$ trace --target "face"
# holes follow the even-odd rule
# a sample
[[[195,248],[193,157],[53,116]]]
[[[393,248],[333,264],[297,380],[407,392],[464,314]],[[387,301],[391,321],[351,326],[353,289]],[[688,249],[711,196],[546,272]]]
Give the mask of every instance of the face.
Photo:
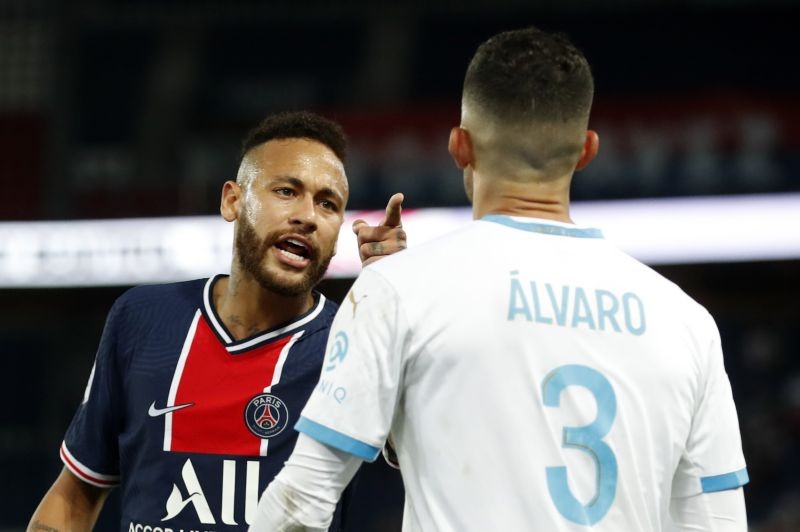
[[[236,184],[229,182],[223,192],[223,217],[236,219],[235,242],[236,258],[243,274],[255,279],[264,289],[286,296],[298,296],[309,292],[323,276],[334,253],[348,195],[348,186],[342,163],[330,149],[321,143],[306,139],[271,140],[251,150],[240,166]]]

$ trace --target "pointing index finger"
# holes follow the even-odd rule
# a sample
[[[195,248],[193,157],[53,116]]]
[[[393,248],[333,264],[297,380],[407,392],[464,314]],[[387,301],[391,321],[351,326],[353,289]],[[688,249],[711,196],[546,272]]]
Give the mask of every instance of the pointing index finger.
[[[395,193],[389,200],[386,208],[384,220],[382,221],[381,225],[391,227],[400,227],[401,225],[402,202],[404,201],[404,195],[401,193]]]

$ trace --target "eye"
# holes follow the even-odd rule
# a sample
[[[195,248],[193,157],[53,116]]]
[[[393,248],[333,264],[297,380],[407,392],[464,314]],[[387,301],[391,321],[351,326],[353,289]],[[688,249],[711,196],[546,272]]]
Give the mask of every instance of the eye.
[[[338,212],[339,208],[337,204],[332,201],[328,200],[323,200],[319,202],[321,203],[320,204],[324,209],[329,210],[333,212]]]
[[[273,191],[280,196],[289,197],[294,195],[294,190],[290,188],[286,187],[280,187],[282,188],[277,188]]]

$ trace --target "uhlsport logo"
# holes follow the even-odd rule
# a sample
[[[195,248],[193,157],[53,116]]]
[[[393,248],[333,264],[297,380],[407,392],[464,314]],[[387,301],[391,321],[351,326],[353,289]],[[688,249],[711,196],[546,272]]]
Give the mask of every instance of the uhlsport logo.
[[[286,406],[284,402],[276,396],[268,393],[263,393],[252,398],[247,405],[244,414],[246,425],[252,433],[261,438],[270,438],[282,432],[288,423],[289,414]]]

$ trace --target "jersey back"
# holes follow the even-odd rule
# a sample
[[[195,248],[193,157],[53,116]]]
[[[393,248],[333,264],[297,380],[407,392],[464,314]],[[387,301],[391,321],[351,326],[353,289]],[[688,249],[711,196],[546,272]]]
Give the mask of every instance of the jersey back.
[[[532,219],[490,216],[452,234],[367,267],[353,287],[334,322],[321,380],[302,415],[298,430],[370,460],[391,430],[407,492],[405,530],[480,531],[670,530],[669,498],[737,487],[747,481],[737,419],[715,325],[706,311],[670,282],[609,244],[597,230]]]

